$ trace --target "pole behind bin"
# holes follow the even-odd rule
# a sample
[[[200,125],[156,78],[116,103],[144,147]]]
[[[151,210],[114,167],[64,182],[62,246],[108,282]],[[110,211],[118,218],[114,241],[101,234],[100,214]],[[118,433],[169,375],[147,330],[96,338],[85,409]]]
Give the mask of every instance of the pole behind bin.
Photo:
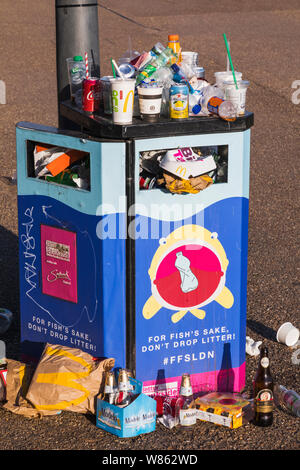
[[[74,129],[74,124],[62,116],[60,112],[60,102],[70,99],[70,93],[66,62],[66,58],[78,55],[83,55],[86,51],[94,64],[92,71],[93,76],[100,76],[99,30],[98,25],[98,5],[96,0],[56,0],[56,50],[57,72],[58,119],[60,129]]]

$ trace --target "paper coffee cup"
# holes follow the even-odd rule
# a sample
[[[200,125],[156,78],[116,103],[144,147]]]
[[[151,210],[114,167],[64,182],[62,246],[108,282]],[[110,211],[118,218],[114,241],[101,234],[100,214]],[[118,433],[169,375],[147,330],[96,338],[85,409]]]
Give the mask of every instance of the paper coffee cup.
[[[111,85],[112,111],[112,115],[114,124],[118,124],[123,125],[132,123],[134,101],[135,79],[127,79],[115,78],[110,80]]]
[[[244,115],[246,110],[246,93],[248,88],[250,84],[249,81],[243,80],[238,81],[238,90],[233,79],[228,81],[224,81],[222,86],[223,86],[224,95],[225,99],[235,104],[237,108],[238,115]]]
[[[163,87],[138,87],[139,105],[141,118],[148,122],[155,122],[159,119],[160,115],[162,99],[162,95]]]
[[[223,82],[225,81],[234,80],[233,77],[233,75],[231,71],[225,71],[221,72],[217,72],[215,73],[216,85],[217,87],[223,89]],[[235,72],[235,76],[238,83],[242,78],[242,73],[240,72]]]
[[[278,329],[276,337],[277,341],[287,345],[288,346],[292,346],[297,343],[300,333],[298,329],[293,326],[290,322],[286,322]]]

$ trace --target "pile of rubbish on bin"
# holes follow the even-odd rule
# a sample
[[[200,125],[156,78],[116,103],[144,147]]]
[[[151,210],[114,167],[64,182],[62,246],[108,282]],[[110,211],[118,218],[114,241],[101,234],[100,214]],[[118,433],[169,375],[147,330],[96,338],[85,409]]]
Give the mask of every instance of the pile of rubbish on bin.
[[[107,115],[112,115],[112,119],[115,124],[131,124],[133,117],[140,117],[143,121],[155,123],[161,118],[168,118],[179,121],[193,117],[216,116],[227,121],[234,121],[237,117],[245,115],[246,93],[250,82],[242,79],[242,73],[234,70],[230,50],[230,44],[224,33],[227,58],[227,71],[215,72],[215,84],[209,83],[205,76],[205,68],[198,65],[198,53],[182,49],[179,36],[175,34],[170,34],[167,45],[157,42],[150,51],[139,52],[132,49],[130,40],[130,48],[116,61],[111,58],[112,75],[99,78],[91,76],[93,65],[86,52],[85,61],[82,56],[75,56],[67,59],[67,63],[71,97],[72,101],[80,108],[89,113],[103,113]]]
[[[121,437],[132,437],[154,431],[158,422],[168,429],[178,426],[187,429],[195,425],[197,421],[208,422],[234,429],[250,423],[262,426],[272,425],[274,408],[277,407],[295,417],[300,417],[300,397],[298,393],[274,382],[269,367],[268,349],[260,342],[246,336],[246,353],[252,356],[260,356],[252,392],[248,393],[222,389],[217,390],[208,384],[193,386],[193,375],[183,373],[176,395],[168,395],[168,389],[161,386],[157,393],[143,393],[143,383],[135,378],[131,370],[115,367],[115,358],[97,358],[82,350],[62,345],[47,343],[39,360],[34,362],[23,362],[6,358],[6,344],[0,340],[0,402],[4,410],[29,418],[57,415],[64,411],[68,411],[96,415],[96,427]],[[299,330],[287,321],[277,331],[277,341],[291,347],[299,344]],[[12,320],[12,313],[2,308],[2,332],[7,330]]]

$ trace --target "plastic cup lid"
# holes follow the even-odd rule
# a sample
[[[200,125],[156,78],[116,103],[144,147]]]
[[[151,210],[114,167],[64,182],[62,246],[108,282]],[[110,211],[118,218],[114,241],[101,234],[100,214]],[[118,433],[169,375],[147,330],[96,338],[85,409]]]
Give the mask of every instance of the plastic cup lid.
[[[238,86],[247,87],[250,85],[250,82],[246,80],[239,80],[238,82]],[[224,80],[223,83],[223,85],[235,85],[235,81],[233,80]]]

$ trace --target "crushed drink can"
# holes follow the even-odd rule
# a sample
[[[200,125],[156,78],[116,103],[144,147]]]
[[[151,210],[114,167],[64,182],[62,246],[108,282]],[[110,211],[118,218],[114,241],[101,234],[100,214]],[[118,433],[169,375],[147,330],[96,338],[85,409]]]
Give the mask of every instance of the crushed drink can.
[[[101,82],[99,78],[92,77],[90,78],[84,78],[82,85],[82,110],[88,113],[93,113],[98,111],[100,107],[101,86]]]

